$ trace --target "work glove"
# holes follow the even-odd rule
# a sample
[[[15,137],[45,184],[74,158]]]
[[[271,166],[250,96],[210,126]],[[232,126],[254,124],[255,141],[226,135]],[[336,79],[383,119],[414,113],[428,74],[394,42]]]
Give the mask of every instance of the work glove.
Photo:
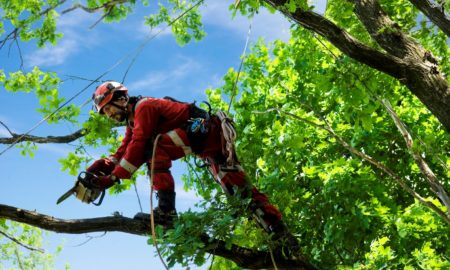
[[[112,186],[117,182],[120,182],[120,179],[114,175],[110,174],[111,175],[102,176],[98,177],[97,180],[98,185],[103,189],[106,189]]]
[[[110,175],[114,169],[115,167],[115,165],[110,159],[106,158],[101,158],[103,159],[96,160],[91,166],[87,168],[87,172],[90,172],[97,175]]]

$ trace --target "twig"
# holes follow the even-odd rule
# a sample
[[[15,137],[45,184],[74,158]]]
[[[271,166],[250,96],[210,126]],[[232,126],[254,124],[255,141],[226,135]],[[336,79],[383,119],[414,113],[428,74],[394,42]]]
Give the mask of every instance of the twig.
[[[25,270],[25,268],[23,266],[22,261],[20,257],[20,255],[17,248],[15,248],[14,251],[14,253],[17,259],[19,266],[19,267],[21,270]]]
[[[12,236],[11,236],[6,233],[2,231],[0,231],[0,234],[4,236],[12,241],[25,248],[31,251],[36,251],[42,253],[44,253],[44,250],[40,248],[36,248],[28,245],[21,242],[17,239]]]
[[[24,65],[24,62],[22,52],[19,44],[17,39],[16,37],[15,42],[19,53],[20,61],[20,70],[22,70]]]
[[[5,127],[12,137],[16,136],[15,135],[1,120],[0,123],[0,124]]]
[[[72,11],[76,9],[81,9],[86,12],[90,13],[94,13],[104,8],[112,7],[117,4],[122,4],[128,2],[128,0],[115,0],[117,1],[113,1],[105,3],[102,5],[94,8],[90,8],[82,5],[78,3],[76,3],[71,7],[67,9],[62,11],[61,14],[65,14]]]
[[[272,262],[275,270],[279,270],[278,269],[273,253],[271,246],[270,248],[270,243],[268,246],[271,259]]]
[[[85,235],[88,239],[81,243],[76,245],[70,247],[79,247],[84,245],[90,241],[96,238],[100,238],[105,236],[107,234],[106,230],[102,235],[96,236]]]
[[[216,255],[213,255],[211,261],[210,267],[207,269],[212,270],[213,264],[214,264],[215,256]]]
[[[143,212],[143,210],[139,194],[138,193],[136,182],[135,180],[133,183],[134,188],[138,201],[139,207],[141,212]]]

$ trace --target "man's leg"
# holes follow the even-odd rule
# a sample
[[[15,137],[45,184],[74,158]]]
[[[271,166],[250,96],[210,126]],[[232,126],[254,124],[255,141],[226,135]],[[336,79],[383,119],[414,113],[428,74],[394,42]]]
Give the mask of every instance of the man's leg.
[[[257,223],[269,233],[273,233],[273,238],[285,242],[294,250],[298,250],[298,242],[292,234],[290,233],[282,219],[281,212],[273,205],[269,201],[267,196],[262,193],[247,180],[246,175],[244,171],[236,159],[236,166],[229,168],[220,165],[225,165],[226,158],[224,154],[225,144],[222,132],[221,123],[216,117],[211,118],[210,129],[207,137],[204,142],[203,152],[198,155],[202,158],[209,160],[211,165],[211,170],[217,182],[221,184],[223,190],[230,195],[234,195],[235,189],[245,196],[251,197],[252,201],[249,207],[250,214],[256,219]]]
[[[149,177],[151,177],[152,162],[154,163],[153,170],[153,174],[154,178],[152,182],[153,188],[156,192],[158,200],[158,206],[153,211],[155,218],[166,221],[170,225],[176,215],[175,200],[175,186],[173,177],[171,174],[170,169],[172,165],[172,161],[180,158],[191,152],[190,148],[187,143],[187,138],[185,134],[182,130],[176,129],[160,136],[157,142],[154,161],[152,161],[153,154],[149,157],[149,161],[147,164]]]
[[[251,197],[252,201],[249,208],[257,221],[266,231],[270,232],[271,227],[279,223],[281,219],[281,213],[275,206],[270,203],[266,195],[260,192],[258,189],[248,182],[245,173],[240,165],[236,165],[234,171],[222,167],[218,164],[211,164],[211,170],[215,178],[221,185],[223,190],[230,195],[235,195],[236,192],[241,193],[241,196],[247,197]]]

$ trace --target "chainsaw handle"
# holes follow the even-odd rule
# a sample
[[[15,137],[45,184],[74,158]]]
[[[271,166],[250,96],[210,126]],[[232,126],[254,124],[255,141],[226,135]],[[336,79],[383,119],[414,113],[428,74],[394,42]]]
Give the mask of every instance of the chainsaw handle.
[[[93,201],[91,203],[96,206],[100,206],[102,203],[105,196],[105,191],[104,189],[101,193],[101,194],[98,201],[97,202]]]

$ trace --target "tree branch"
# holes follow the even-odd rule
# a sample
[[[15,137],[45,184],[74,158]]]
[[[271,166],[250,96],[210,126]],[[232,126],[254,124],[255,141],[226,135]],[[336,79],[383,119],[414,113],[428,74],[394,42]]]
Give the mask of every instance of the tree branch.
[[[410,187],[407,184],[402,178],[389,168],[383,164],[372,157],[360,151],[353,147],[339,136],[335,132],[325,119],[321,118],[325,123],[325,125],[318,124],[313,122],[309,120],[298,116],[289,112],[284,111],[278,108],[271,108],[263,112],[253,112],[256,113],[265,113],[275,111],[280,114],[284,114],[291,117],[295,119],[306,123],[315,127],[320,128],[326,131],[334,138],[344,147],[348,150],[353,154],[366,161],[385,173],[394,180],[406,191],[421,203],[428,208],[433,211],[441,217],[444,221],[450,225],[450,216],[449,216],[439,208],[431,202],[424,198]]]
[[[373,39],[384,49],[390,54],[402,59],[409,57],[416,59],[422,59],[426,50],[422,47],[413,39],[403,32],[399,25],[391,19],[388,15],[382,8],[378,2],[378,0],[347,0],[355,4],[354,12],[365,27]]]
[[[284,7],[288,0],[263,0],[305,28],[319,34],[328,40],[345,54],[353,59],[389,75],[397,79],[411,90],[441,123],[450,133],[450,86],[445,76],[440,72],[437,60],[419,44],[402,31],[384,12],[376,0],[348,0],[355,3],[355,13],[375,40],[385,49],[386,53],[377,50],[366,45],[353,37],[347,32],[320,14],[298,8],[294,12],[290,12]]]
[[[81,129],[71,134],[63,136],[53,136],[41,137],[32,135],[24,134],[26,135],[21,134],[17,134],[13,133],[8,129],[9,132],[11,133],[12,137],[8,138],[0,138],[0,144],[8,144],[24,142],[25,141],[37,143],[68,143],[76,140],[84,136],[86,131],[85,129]]]
[[[77,9],[81,9],[86,12],[90,13],[94,13],[103,9],[106,8],[106,9],[111,8],[116,5],[118,4],[122,4],[130,1],[128,0],[112,0],[114,1],[107,2],[97,7],[91,8],[84,6],[78,3],[76,3],[71,7],[61,12],[61,14],[65,14],[72,11]]]
[[[0,49],[2,49],[2,48],[8,40],[12,39],[16,40],[19,34],[19,30],[23,27],[15,27],[6,37],[6,38],[0,41]],[[53,6],[51,6],[42,11],[37,15],[40,16],[41,16],[46,14],[57,7],[65,3],[68,0],[62,0],[58,2]]]
[[[270,5],[277,9],[291,19],[305,28],[314,32],[320,35],[328,40],[345,54],[352,58],[369,66],[397,78],[401,77],[401,71],[404,67],[404,63],[399,59],[388,54],[386,54],[368,46],[355,38],[343,29],[338,26],[334,23],[323,16],[312,11],[306,11],[299,8],[293,13],[289,12],[284,6],[287,0],[264,0]]]
[[[401,133],[406,143],[406,145],[414,159],[421,171],[423,176],[427,179],[432,191],[440,198],[441,202],[445,205],[447,209],[447,214],[450,218],[450,199],[446,191],[439,181],[434,173],[428,165],[426,161],[413,149],[413,141],[412,137],[407,130],[405,126],[396,113],[387,99],[382,99],[381,102],[393,120],[400,133]]]
[[[35,211],[30,211],[6,205],[0,204],[0,217],[22,223],[28,224],[43,229],[60,233],[79,234],[97,232],[110,232],[114,231],[127,233],[137,235],[148,236],[150,233],[150,222],[143,221],[138,219],[133,219],[119,215],[104,217],[85,219],[73,219],[65,220],[42,214]],[[225,242],[211,238],[205,234],[202,238],[208,248],[207,252],[233,261],[240,267],[250,269],[272,269],[273,266],[269,251],[264,251],[254,250],[234,245],[230,248],[226,247]],[[295,269],[302,270],[317,269],[301,256],[297,258],[285,258],[280,249],[273,253],[274,259],[277,263],[278,269]],[[164,220],[155,219],[155,224],[164,224]]]
[[[450,37],[450,19],[445,12],[443,5],[443,3],[441,6],[432,2],[433,1],[425,0],[409,0],[411,3],[423,13],[436,25],[449,37]]]
[[[44,250],[42,249],[33,247],[25,244],[20,241],[12,236],[11,236],[6,233],[2,231],[0,231],[0,234],[4,236],[17,244],[29,250],[44,253]]]

